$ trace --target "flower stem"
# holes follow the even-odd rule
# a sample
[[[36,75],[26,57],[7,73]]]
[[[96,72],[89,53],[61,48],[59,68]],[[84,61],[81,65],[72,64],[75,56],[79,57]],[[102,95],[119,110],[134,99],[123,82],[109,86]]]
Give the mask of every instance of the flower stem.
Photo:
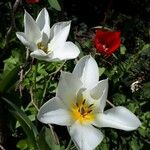
[[[51,76],[58,73],[62,68],[66,62],[65,60],[58,69],[50,74],[49,75],[50,79],[51,77]]]
[[[118,60],[118,58],[113,52],[112,56],[117,60]]]
[[[72,141],[71,138],[66,149],[64,150],[70,150],[71,145],[72,143]]]
[[[32,87],[30,89],[31,102],[31,104],[35,107],[37,111],[39,111],[38,107],[35,102],[34,97],[33,99]]]
[[[43,91],[42,98],[39,104],[40,107],[43,102],[45,95],[47,91],[48,86],[49,88],[50,81],[53,75],[56,75],[62,68],[66,62],[65,60],[57,70],[53,72],[48,75],[49,78],[48,79],[44,79],[45,81],[44,80],[45,84],[43,88]]]
[[[51,134],[53,138],[54,143],[58,145],[59,143],[58,137],[57,136],[53,129],[52,125],[50,124],[48,124],[49,128],[50,128]]]
[[[34,90],[36,90],[36,80],[37,72],[38,64],[37,62],[35,66],[34,77]]]
[[[114,103],[113,105],[109,100],[106,100],[106,101],[110,106],[115,107]]]

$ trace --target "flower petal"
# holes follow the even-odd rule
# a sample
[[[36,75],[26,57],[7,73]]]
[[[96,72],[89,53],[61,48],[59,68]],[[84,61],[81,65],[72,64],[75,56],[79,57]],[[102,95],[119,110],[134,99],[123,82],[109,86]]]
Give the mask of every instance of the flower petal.
[[[73,71],[73,74],[79,78],[80,78],[83,83],[83,88],[91,89],[92,88],[98,83],[99,77],[99,71],[98,66],[95,60],[90,56],[84,56],[83,58],[79,60],[79,61],[75,67]]]
[[[98,115],[94,124],[95,125],[99,127],[109,127],[123,130],[128,131],[134,130],[138,128],[141,124],[140,120],[130,111],[124,107],[118,106],[119,107],[115,107],[108,110],[103,113],[105,114],[100,114]]]
[[[30,43],[25,34],[26,33],[20,32],[16,32],[16,35],[19,40],[26,46],[29,47]]]
[[[41,36],[41,33],[39,28],[34,20],[30,15],[30,14],[25,11],[24,20],[25,34],[28,38],[30,42],[31,41],[34,41],[32,42],[36,43],[40,40]]]
[[[58,61],[64,60],[73,59],[77,57],[79,55],[80,51],[79,49],[74,43],[70,42],[65,42],[65,45],[60,49],[54,49],[53,53],[54,52],[53,58],[56,59],[60,60]]]
[[[120,46],[121,39],[120,36],[120,32],[118,31],[108,31],[98,30],[97,29],[96,34],[94,42],[95,40],[95,46],[98,51],[99,52],[107,56],[113,55],[111,54],[114,53]]]
[[[62,31],[65,27],[70,26],[71,22],[72,21],[68,21],[66,22],[61,22],[55,23],[52,27],[50,31],[50,39],[51,39],[57,34]],[[70,31],[70,28],[69,29]]]
[[[44,35],[45,33],[47,37],[47,41],[44,42],[47,43],[50,37],[50,24],[49,26],[50,22],[49,15],[46,9],[47,8],[45,8],[41,10],[37,17],[36,22],[39,27],[39,28],[43,34],[44,31]]]
[[[40,109],[37,117],[39,121],[40,121],[47,124],[54,124],[63,125],[67,125],[67,126],[71,124],[71,122],[70,113],[66,110],[64,105],[62,101],[59,98],[55,97],[51,99],[43,105]]]
[[[26,37],[25,33],[21,32],[16,32],[16,35],[21,42],[28,48],[32,51],[36,50],[37,49],[37,45],[36,47],[35,43],[29,41],[28,38],[29,37]]]
[[[90,92],[91,97],[95,100],[98,100],[99,102],[97,107],[96,105],[97,109],[100,109],[102,113],[105,107],[107,98],[108,90],[108,79],[104,79],[106,80],[102,80],[96,85],[97,86],[93,88]]]
[[[50,62],[52,57],[52,52],[51,54],[47,54],[42,50],[38,49],[30,53],[30,56],[37,59],[46,61]]]
[[[93,89],[89,90],[83,90],[82,95],[85,100],[86,98],[86,100],[90,106],[92,103],[94,107],[94,113],[103,113],[103,111],[105,107],[107,98],[108,88],[108,79],[104,79],[106,80],[102,80],[98,82],[98,83]]]
[[[65,104],[68,108],[70,108],[72,104],[76,101],[77,94],[79,90],[82,85],[81,81],[73,75],[71,73],[65,72],[61,72],[60,81],[59,79],[58,87],[56,92],[56,96],[60,98]]]
[[[50,34],[53,34],[54,33],[53,38],[51,40],[48,46],[50,50],[51,48],[52,52],[53,50],[62,49],[63,45],[64,46],[68,36],[70,28],[70,21],[68,22],[66,22],[66,26],[64,26],[64,23],[60,22],[62,23],[58,23],[59,26],[56,25],[57,28],[56,27],[56,31],[54,27],[54,31],[50,31],[52,32],[54,32]],[[60,28],[62,30],[57,29]]]
[[[72,126],[68,128],[68,130],[72,139],[76,146],[79,150],[92,150],[96,148],[101,142],[103,138],[103,134],[97,129],[91,125],[84,126],[76,122]]]

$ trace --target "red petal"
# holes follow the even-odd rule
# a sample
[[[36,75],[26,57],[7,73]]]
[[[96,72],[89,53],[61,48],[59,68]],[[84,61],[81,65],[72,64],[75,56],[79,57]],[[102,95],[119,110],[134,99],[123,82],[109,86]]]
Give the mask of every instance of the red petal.
[[[101,53],[107,55],[112,55],[112,53],[114,53],[120,46],[121,41],[120,36],[120,32],[118,31],[106,31],[98,30],[97,29],[95,38],[94,40],[96,49]],[[107,48],[106,50],[104,47],[104,46]]]
[[[37,3],[41,0],[24,0],[27,2],[25,3],[32,4]]]

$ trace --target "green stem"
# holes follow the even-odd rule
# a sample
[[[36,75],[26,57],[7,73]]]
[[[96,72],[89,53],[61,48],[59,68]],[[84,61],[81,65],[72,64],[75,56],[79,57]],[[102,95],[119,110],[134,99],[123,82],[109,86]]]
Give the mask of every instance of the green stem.
[[[118,60],[118,58],[113,52],[112,56],[117,60]]]
[[[45,85],[43,87],[43,91],[42,98],[39,104],[39,106],[41,106],[43,102],[45,95],[47,91],[47,89],[50,85],[50,81],[52,77],[52,75],[54,75],[58,73],[62,68],[66,62],[65,60],[58,69],[50,74],[49,74],[48,78],[49,77],[48,79],[44,79],[45,81]]]
[[[38,62],[36,62],[34,74],[34,89],[36,92],[36,79],[38,66]]]
[[[51,77],[51,76],[58,73],[62,68],[66,62],[65,60],[58,69],[50,74],[49,75],[50,79]]]
[[[46,94],[46,93],[49,83],[50,77],[48,81],[46,80],[45,79],[45,83],[43,87],[44,90],[43,91],[42,98],[40,102],[39,101],[39,106],[40,108],[43,103],[44,98]]]
[[[122,63],[120,62],[119,61],[118,57],[114,54],[112,54],[113,56],[119,64],[118,65],[120,69],[120,70],[125,71],[125,69]]]
[[[115,107],[114,103],[113,105],[109,100],[106,100],[106,101],[110,106]]]
[[[72,143],[72,141],[71,138],[66,149],[64,150],[70,150],[71,145]]]

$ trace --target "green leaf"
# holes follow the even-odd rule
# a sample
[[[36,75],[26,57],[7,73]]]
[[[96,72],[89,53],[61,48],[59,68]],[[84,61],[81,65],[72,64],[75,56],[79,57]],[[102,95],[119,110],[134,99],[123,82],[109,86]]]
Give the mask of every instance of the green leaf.
[[[11,71],[12,69],[21,64],[22,60],[22,53],[17,50],[19,49],[16,49],[11,52],[11,56],[3,61],[4,63],[4,69],[3,74],[5,74],[5,75]]]
[[[21,139],[23,140],[19,140],[16,146],[18,147],[16,148],[19,148],[21,150],[35,150],[35,149],[32,144],[30,140],[29,142],[29,139]]]
[[[16,146],[18,147],[16,148],[19,148],[21,150],[26,150],[28,148],[28,144],[27,140],[23,139],[24,140],[21,140],[18,142]]]
[[[105,67],[100,67],[99,70],[100,77],[105,71],[107,69]]]
[[[5,98],[2,99],[9,104],[14,110],[9,111],[13,114],[13,115],[19,122],[21,126],[26,134],[29,140],[30,142],[31,140],[31,143],[37,150],[36,136],[37,138],[38,132],[36,128],[33,123],[29,120],[28,116],[17,106],[14,104],[9,100]]]
[[[86,40],[82,45],[83,48],[90,48],[92,44],[91,40]]]
[[[41,131],[37,140],[39,144],[39,146],[41,150],[51,150],[51,146],[49,147],[49,145],[47,143],[45,139],[45,127],[43,127]],[[51,143],[51,141],[48,142]],[[51,145],[51,144],[50,145]]]
[[[61,11],[61,8],[58,2],[58,0],[48,0],[48,1],[51,6],[52,7],[57,10],[60,11]]]
[[[46,127],[45,127],[41,130],[38,140],[38,144],[39,142],[40,149],[47,150],[60,150],[60,145],[56,144],[54,141],[54,137],[50,129]]]
[[[18,73],[20,68],[21,67],[17,66],[11,70],[6,76],[4,76],[0,82],[0,92],[3,93],[3,92],[8,90],[15,82],[16,84],[16,82],[18,79]]]
[[[124,55],[126,51],[126,47],[123,45],[121,45],[120,50],[120,54]]]
[[[130,145],[132,150],[140,150],[140,147],[135,139],[132,140]]]
[[[97,150],[109,150],[109,145],[105,137],[104,139],[101,143],[96,149]]]
[[[142,94],[145,98],[149,99],[150,97],[150,82],[145,83],[143,85],[143,89]]]
[[[113,96],[113,102],[114,100],[115,104],[120,105],[124,104],[126,101],[126,96],[120,93],[115,93]]]
[[[140,52],[142,53],[146,53],[146,54],[150,55],[149,51],[150,49],[150,44],[145,44]]]

